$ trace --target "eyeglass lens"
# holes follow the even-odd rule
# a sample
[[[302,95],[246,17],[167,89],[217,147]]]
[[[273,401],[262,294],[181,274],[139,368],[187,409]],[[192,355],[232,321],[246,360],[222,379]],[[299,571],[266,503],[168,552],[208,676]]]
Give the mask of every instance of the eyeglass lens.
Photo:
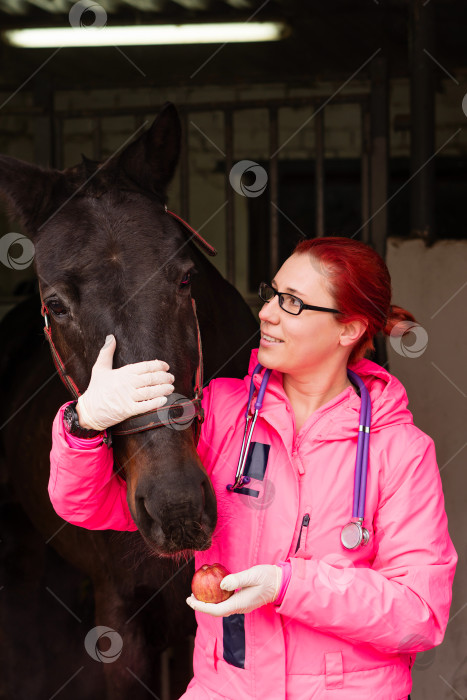
[[[302,304],[298,298],[286,293],[278,294],[279,298],[279,306],[289,313],[297,315],[301,312]],[[269,302],[274,298],[276,291],[269,285],[265,283],[261,283],[259,291],[260,298],[264,301]]]

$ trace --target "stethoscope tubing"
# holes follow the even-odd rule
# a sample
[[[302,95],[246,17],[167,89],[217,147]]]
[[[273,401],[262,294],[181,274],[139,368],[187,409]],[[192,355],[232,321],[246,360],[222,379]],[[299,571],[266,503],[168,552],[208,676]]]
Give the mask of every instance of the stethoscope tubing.
[[[253,415],[250,410],[255,387],[253,380],[254,375],[261,372],[263,367],[259,362],[253,373],[250,384],[249,395],[247,406],[245,413],[245,426],[240,454],[234,484],[230,484],[226,487],[230,492],[249,481],[249,477],[244,477],[243,474],[254,429],[259,413],[262,407],[265,393],[272,369],[266,369],[259,389],[257,398],[255,402]]]
[[[367,390],[366,389],[367,399],[367,405],[364,436],[364,443],[362,461],[362,469],[359,504],[358,515],[362,520],[364,516],[367,482],[367,475],[369,455],[369,442],[370,434],[371,412],[371,406]]]
[[[353,549],[357,546],[368,542],[369,533],[362,525],[364,518],[368,466],[369,440],[371,421],[371,402],[369,393],[361,377],[351,370],[347,368],[347,374],[350,380],[359,388],[361,403],[360,409],[356,460],[355,465],[352,521],[342,529],[342,542],[347,549]],[[263,368],[262,364],[257,364],[251,378],[248,402],[245,414],[245,427],[234,484],[227,484],[227,490],[232,491],[249,482],[251,478],[243,475],[255,425],[262,406],[268,381],[272,370],[266,369],[259,389],[257,398],[252,413],[251,404],[255,389],[253,379],[254,375],[261,372]],[[359,521],[358,530],[358,539],[354,544],[345,540],[344,532],[347,533],[347,527],[357,527],[355,521]],[[355,532],[351,530],[351,535]]]
[[[347,372],[349,379],[357,385],[360,391],[361,403],[359,423],[359,430],[354,480],[354,491],[352,517],[362,519],[363,521],[366,495],[367,469],[368,461],[370,425],[371,421],[371,404],[368,391],[362,379],[352,370],[348,369]]]

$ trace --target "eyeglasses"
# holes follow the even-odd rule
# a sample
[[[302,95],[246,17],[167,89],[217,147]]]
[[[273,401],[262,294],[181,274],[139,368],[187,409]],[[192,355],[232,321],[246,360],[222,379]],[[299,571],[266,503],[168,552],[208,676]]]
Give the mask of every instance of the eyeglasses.
[[[264,282],[261,282],[259,288],[259,295],[263,302],[270,302],[276,295],[279,297],[279,306],[285,311],[293,315],[299,315],[304,310],[314,310],[335,313],[341,313],[338,310],[319,306],[305,304],[302,300],[292,294],[279,292],[270,285]]]

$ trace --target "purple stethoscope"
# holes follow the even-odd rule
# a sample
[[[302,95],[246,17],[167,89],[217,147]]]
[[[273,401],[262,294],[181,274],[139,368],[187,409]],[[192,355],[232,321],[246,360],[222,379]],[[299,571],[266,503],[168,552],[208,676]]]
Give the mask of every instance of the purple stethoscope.
[[[370,427],[371,423],[371,402],[368,390],[360,377],[353,370],[347,369],[348,379],[358,387],[361,399],[356,460],[355,468],[352,519],[341,529],[341,543],[347,550],[355,549],[361,545],[366,545],[369,540],[369,531],[363,526],[368,464]],[[262,406],[268,381],[272,370],[266,368],[252,413],[250,409],[255,387],[252,377],[263,370],[263,366],[259,363],[255,369],[251,379],[248,402],[245,417],[246,421],[243,438],[234,484],[227,485],[227,490],[232,491],[250,482],[250,477],[244,475],[244,471],[255,425]]]

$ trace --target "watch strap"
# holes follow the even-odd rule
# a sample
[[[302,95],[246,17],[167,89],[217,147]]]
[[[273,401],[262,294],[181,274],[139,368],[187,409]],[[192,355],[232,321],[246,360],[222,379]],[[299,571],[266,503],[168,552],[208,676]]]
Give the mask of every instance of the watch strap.
[[[63,419],[65,430],[71,435],[81,438],[94,438],[101,434],[101,431],[93,429],[87,429],[82,427],[79,423],[79,417],[76,409],[77,399],[64,408]]]

